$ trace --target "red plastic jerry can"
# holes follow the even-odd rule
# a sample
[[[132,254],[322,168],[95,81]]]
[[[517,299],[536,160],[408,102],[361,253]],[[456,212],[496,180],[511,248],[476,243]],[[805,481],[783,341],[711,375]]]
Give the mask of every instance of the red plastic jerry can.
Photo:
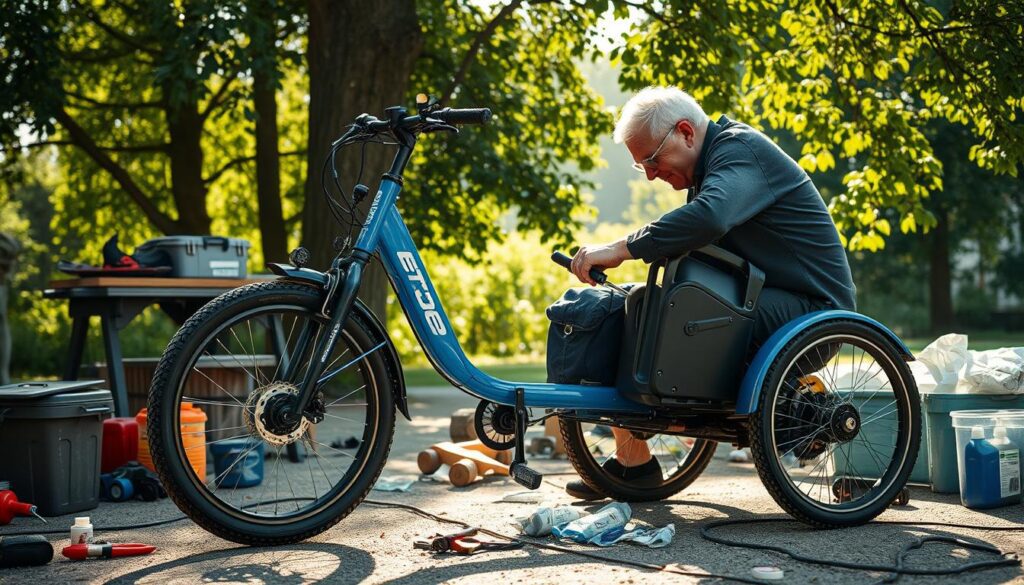
[[[119,418],[110,418],[103,421],[101,473],[108,473],[130,461],[137,460],[138,446],[138,425],[135,417],[123,417]]]

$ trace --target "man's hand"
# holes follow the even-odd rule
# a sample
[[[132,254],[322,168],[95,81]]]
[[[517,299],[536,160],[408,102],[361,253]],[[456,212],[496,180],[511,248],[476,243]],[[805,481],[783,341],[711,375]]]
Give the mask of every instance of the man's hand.
[[[604,269],[618,267],[624,260],[633,259],[627,248],[625,239],[613,243],[599,246],[582,246],[573,257],[570,270],[582,282],[592,285],[598,284],[589,276],[590,269],[596,267],[600,269]]]

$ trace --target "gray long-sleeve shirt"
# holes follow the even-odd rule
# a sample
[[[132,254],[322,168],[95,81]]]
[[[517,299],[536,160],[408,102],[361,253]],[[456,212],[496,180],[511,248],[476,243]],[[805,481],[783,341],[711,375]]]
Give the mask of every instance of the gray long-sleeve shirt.
[[[627,247],[632,255],[649,263],[660,258],[673,257],[714,243],[746,259],[766,273],[765,285],[804,294],[813,299],[828,301],[837,308],[854,310],[855,290],[848,261],[834,224],[817,189],[802,168],[765,135],[750,127],[722,116],[717,122],[710,121],[694,174],[694,185],[686,204],[670,212],[627,237]]]

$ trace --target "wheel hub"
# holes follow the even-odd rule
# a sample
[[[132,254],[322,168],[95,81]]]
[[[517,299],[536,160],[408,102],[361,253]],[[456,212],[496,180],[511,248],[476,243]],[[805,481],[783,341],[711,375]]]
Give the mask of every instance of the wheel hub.
[[[844,403],[837,406],[832,412],[829,423],[830,431],[833,437],[840,442],[848,442],[857,436],[861,427],[860,416],[856,408],[849,404]]]
[[[504,435],[511,435],[515,434],[516,430],[515,411],[512,407],[499,404],[492,415],[491,424],[495,431]]]
[[[275,382],[266,386],[254,390],[247,401],[245,412],[245,422],[250,431],[272,445],[286,445],[294,442],[304,435],[310,423],[305,417],[291,412],[294,398],[298,391],[295,386],[282,382]]]

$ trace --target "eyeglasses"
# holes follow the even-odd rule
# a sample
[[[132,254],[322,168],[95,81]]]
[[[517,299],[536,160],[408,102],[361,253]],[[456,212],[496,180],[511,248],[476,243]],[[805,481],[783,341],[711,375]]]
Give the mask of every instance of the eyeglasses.
[[[677,127],[673,126],[666,135],[652,155],[644,159],[638,163],[634,162],[632,166],[635,170],[646,174],[647,169],[654,169],[657,165],[656,159],[658,155],[667,142],[668,139]]]

